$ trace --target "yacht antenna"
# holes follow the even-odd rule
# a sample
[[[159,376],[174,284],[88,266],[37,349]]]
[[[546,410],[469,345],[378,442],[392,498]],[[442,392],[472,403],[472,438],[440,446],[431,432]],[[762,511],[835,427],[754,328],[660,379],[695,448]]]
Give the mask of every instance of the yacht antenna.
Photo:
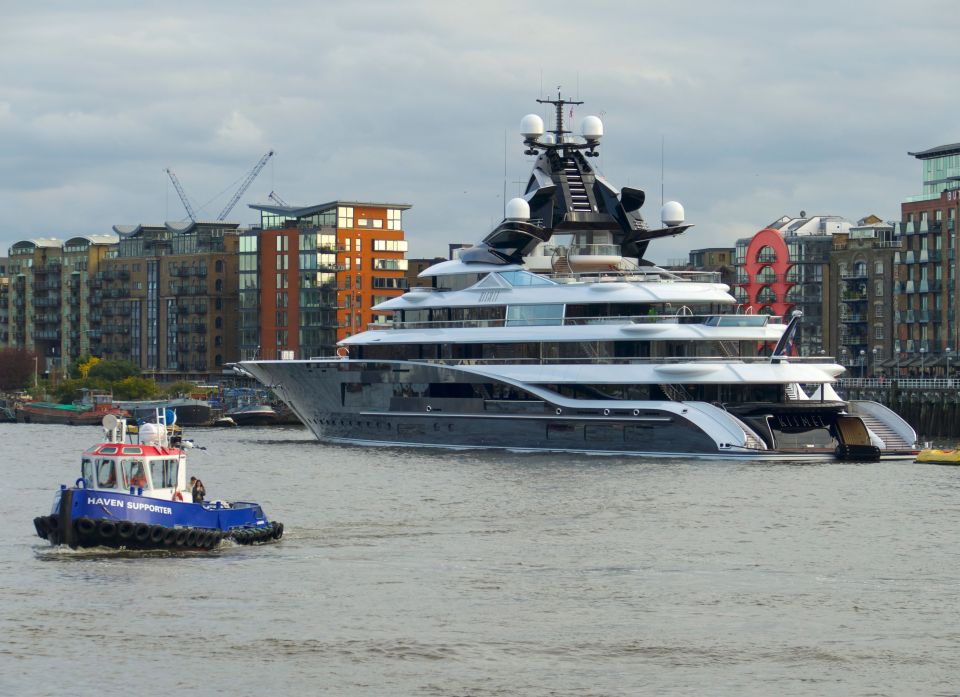
[[[564,144],[563,134],[572,132],[564,129],[564,107],[568,105],[573,106],[582,104],[585,102],[572,100],[564,100],[561,95],[560,90],[560,86],[558,86],[557,100],[539,99],[536,102],[544,104],[548,103],[554,105],[556,112],[556,127],[554,131],[556,145]]]

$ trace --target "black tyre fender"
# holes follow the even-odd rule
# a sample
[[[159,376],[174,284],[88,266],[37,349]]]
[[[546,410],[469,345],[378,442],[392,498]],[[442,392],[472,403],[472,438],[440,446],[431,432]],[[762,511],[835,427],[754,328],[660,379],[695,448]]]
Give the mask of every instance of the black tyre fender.
[[[166,546],[171,546],[175,545],[179,531],[174,528],[168,528],[164,530],[163,543]]]
[[[135,525],[134,538],[137,542],[142,543],[147,542],[151,534],[151,528],[149,525],[142,523],[138,523]]]
[[[100,537],[105,540],[111,540],[116,537],[118,531],[118,527],[116,523],[110,520],[100,520],[97,525],[97,530]]]
[[[163,542],[166,531],[164,527],[157,525],[152,526],[148,526],[149,530],[149,538],[152,543],[158,544]]]
[[[282,536],[284,531],[284,527],[283,523],[279,522],[274,522],[273,538],[279,540]]]
[[[193,547],[197,546],[198,538],[199,534],[196,529],[189,529],[185,537],[184,542],[185,546],[189,547]]]
[[[135,523],[128,521],[122,521],[117,524],[117,536],[123,540],[128,540],[132,538],[136,529]]]
[[[35,517],[33,522],[37,533],[40,538],[44,539],[48,539],[47,521],[45,516],[43,517]]]
[[[181,528],[176,531],[175,541],[176,545],[182,547],[185,543],[189,532],[186,528]]]
[[[80,517],[75,522],[75,526],[78,534],[84,537],[92,535],[95,531],[97,526],[94,520],[86,517]]]

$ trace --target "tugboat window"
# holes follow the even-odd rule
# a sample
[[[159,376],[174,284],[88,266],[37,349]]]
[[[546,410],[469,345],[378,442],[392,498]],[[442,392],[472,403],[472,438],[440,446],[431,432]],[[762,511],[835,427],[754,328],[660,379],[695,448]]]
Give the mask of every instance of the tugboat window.
[[[115,465],[115,461],[108,459],[103,459],[99,461],[97,468],[97,486],[101,488],[115,488],[117,484]]]
[[[88,487],[93,486],[93,462],[88,458],[82,458],[82,467],[81,474],[84,481],[84,485]]]

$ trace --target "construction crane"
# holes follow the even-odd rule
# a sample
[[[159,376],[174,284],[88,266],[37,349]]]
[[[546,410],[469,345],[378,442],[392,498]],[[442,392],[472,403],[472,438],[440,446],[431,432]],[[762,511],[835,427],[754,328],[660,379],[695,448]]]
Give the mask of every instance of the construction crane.
[[[237,191],[215,220],[223,221],[233,208],[275,152],[271,150],[263,156],[247,175]],[[181,200],[191,221],[196,222],[197,217],[189,200],[176,175],[169,167],[165,170]]]
[[[240,187],[215,220],[222,222],[231,211],[253,181],[274,154],[273,149],[264,155],[247,175]]]
[[[288,207],[290,206],[278,195],[277,195],[275,191],[271,191],[268,195],[268,198],[276,203],[281,206]]]
[[[196,217],[193,209],[177,177],[171,169],[168,168],[164,170],[168,175],[174,186],[182,202],[191,221],[196,222]]]

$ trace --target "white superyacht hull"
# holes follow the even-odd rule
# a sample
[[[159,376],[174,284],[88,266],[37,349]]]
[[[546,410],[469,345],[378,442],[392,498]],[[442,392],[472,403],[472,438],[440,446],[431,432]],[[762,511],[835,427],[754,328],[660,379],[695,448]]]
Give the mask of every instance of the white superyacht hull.
[[[659,400],[571,399],[547,392],[541,386],[492,377],[489,368],[411,362],[322,359],[303,361],[259,361],[243,363],[243,368],[276,391],[320,441],[351,444],[466,449],[502,449],[519,452],[560,452],[659,458],[698,458],[767,461],[827,461],[836,459],[837,441],[829,436],[830,425],[841,410],[836,403],[808,403],[782,407],[772,404],[759,420],[755,415],[746,420],[707,402]],[[747,423],[762,423],[772,420],[787,421],[790,433],[759,433]],[[883,449],[880,456],[885,459],[913,457],[912,450]],[[789,447],[776,447],[776,437],[790,440]]]

